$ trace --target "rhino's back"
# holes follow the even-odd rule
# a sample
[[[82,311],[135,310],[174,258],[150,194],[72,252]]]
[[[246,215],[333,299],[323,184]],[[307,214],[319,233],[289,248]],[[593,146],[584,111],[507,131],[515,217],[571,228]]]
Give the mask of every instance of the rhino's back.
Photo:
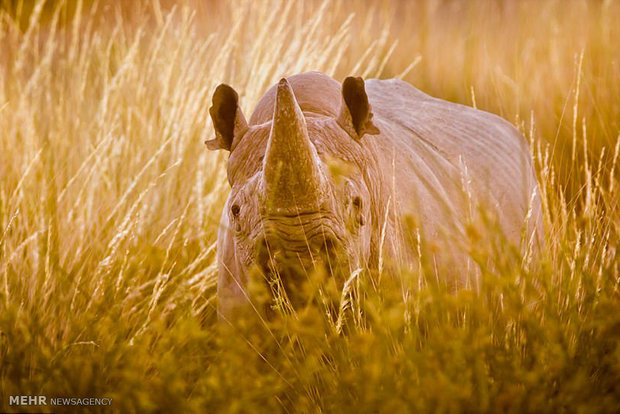
[[[464,222],[468,192],[472,192],[477,201],[488,203],[498,211],[500,222],[510,238],[517,242],[536,182],[527,144],[515,128],[502,118],[480,110],[430,97],[405,82],[397,80],[372,80],[366,81],[366,89],[373,109],[374,119],[381,131],[381,137],[369,137],[381,163],[385,164],[382,171],[395,176],[399,186],[393,197],[401,204],[401,209],[414,209],[421,215],[420,219],[429,224],[433,233],[438,227],[433,223]]]
[[[530,156],[527,143],[516,129],[503,118],[481,110],[435,98],[425,94],[407,83],[399,80],[377,80],[373,79],[366,82],[367,91],[376,119],[400,132],[388,138],[407,148],[415,150],[422,144],[434,154],[453,162],[458,161],[459,157],[465,157],[464,161],[471,161],[474,169],[503,166],[496,172],[527,169],[531,172]]]

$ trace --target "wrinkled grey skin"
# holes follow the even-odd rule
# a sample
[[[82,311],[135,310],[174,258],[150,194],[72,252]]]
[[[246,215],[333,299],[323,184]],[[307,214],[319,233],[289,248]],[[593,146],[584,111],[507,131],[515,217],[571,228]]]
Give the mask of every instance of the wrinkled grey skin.
[[[479,110],[433,98],[398,80],[366,80],[347,78],[343,85],[322,73],[312,72],[289,77],[267,91],[247,123],[240,109],[236,92],[224,85],[216,90],[211,111],[217,138],[206,143],[210,149],[229,150],[228,175],[231,191],[222,215],[218,239],[218,295],[221,313],[225,315],[248,304],[247,288],[252,269],[259,269],[261,274],[279,273],[285,285],[298,284],[316,266],[323,266],[333,272],[340,285],[352,271],[361,267],[376,269],[386,263],[395,266],[418,266],[419,239],[426,240],[431,245],[429,261],[440,279],[456,287],[475,287],[476,268],[464,253],[465,226],[480,219],[477,207],[482,205],[491,211],[508,240],[523,248],[538,249],[542,239],[541,207],[537,183],[526,142],[514,127],[500,117]],[[406,217],[412,225],[404,227]]]

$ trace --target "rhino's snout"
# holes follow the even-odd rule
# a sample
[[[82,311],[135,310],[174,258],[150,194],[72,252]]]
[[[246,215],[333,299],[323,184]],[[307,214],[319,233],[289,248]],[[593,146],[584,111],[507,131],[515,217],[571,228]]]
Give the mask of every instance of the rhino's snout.
[[[343,247],[335,236],[328,234],[324,234],[304,239],[294,238],[275,237],[272,235],[267,239],[263,239],[258,242],[256,248],[256,262],[265,273],[280,273],[283,269],[287,269],[287,273],[291,273],[294,270],[307,274],[321,267],[334,267],[342,256]]]
[[[335,237],[327,237],[323,239],[310,239],[305,243],[287,243],[280,239],[261,240],[256,246],[256,264],[265,282],[267,282],[274,297],[281,295],[287,298],[288,303],[295,309],[302,307],[311,297],[305,291],[308,280],[317,275],[323,275],[335,278],[337,284],[342,282],[342,269],[349,268],[345,264],[343,248]]]

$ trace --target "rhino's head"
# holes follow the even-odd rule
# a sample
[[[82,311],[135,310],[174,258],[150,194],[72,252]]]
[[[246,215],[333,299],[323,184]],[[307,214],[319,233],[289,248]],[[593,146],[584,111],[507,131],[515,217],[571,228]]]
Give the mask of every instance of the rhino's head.
[[[232,189],[222,215],[218,244],[219,277],[218,296],[223,310],[248,301],[247,287],[251,277],[261,277],[272,283],[278,281],[293,304],[305,301],[298,294],[299,288],[312,272],[321,269],[340,283],[354,270],[364,264],[370,255],[371,222],[371,192],[365,172],[363,148],[357,141],[365,134],[377,134],[362,78],[349,78],[343,83],[337,116],[329,117],[302,112],[292,87],[286,79],[280,80],[271,98],[273,115],[265,122],[248,125],[239,107],[237,93],[228,85],[221,85],[216,89],[210,111],[217,137],[206,143],[210,149],[225,149],[230,151],[228,177]],[[348,158],[345,177],[335,175],[328,160]]]

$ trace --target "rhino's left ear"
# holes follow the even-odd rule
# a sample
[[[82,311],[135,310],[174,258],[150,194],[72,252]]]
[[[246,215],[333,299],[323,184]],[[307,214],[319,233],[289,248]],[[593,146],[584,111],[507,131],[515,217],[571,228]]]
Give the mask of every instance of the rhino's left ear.
[[[234,89],[228,85],[224,84],[220,84],[215,91],[212,100],[212,105],[209,111],[215,131],[216,139],[205,141],[205,143],[210,150],[224,149],[230,151],[232,151],[240,138],[244,135],[248,128],[247,122],[239,106],[239,99],[238,95]]]
[[[342,101],[338,121],[339,125],[349,133],[354,139],[359,140],[364,134],[375,135],[381,133],[372,120],[373,114],[365,89],[365,85],[364,80],[360,77],[347,77],[342,84]]]

